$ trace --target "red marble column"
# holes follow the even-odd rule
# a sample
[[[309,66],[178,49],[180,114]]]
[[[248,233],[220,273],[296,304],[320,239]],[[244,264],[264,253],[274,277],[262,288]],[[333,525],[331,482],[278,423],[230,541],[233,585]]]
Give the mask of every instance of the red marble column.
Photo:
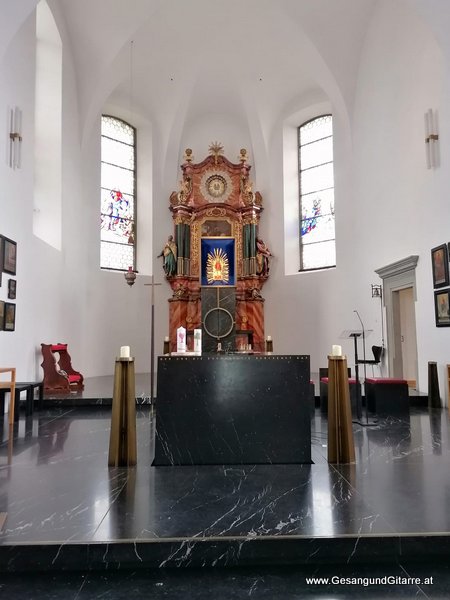
[[[171,352],[176,352],[176,331],[181,326],[187,328],[187,321],[188,299],[171,299],[169,302],[169,326],[170,346]]]
[[[246,302],[248,322],[248,329],[254,330],[253,339],[253,349],[258,352],[262,352],[265,351],[264,338],[264,303],[262,299],[254,299]]]

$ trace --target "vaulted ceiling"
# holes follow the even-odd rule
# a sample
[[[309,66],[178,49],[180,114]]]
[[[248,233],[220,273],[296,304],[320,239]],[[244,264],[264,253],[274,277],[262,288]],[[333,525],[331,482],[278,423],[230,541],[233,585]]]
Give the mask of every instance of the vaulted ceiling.
[[[128,0],[48,0],[51,6],[60,11],[73,52],[79,88],[80,111],[83,119],[112,93],[124,103],[131,101],[151,118],[157,114],[159,118],[183,111],[188,122],[206,111],[238,115],[246,104],[254,104],[266,116],[287,106],[293,99],[317,87],[328,93],[341,94],[345,102],[351,102],[359,56],[375,0],[259,0],[217,2],[209,0]]]
[[[107,101],[133,108],[150,121],[157,121],[168,130],[174,126],[174,119],[187,124],[207,113],[229,115],[238,121],[254,110],[259,120],[271,123],[300,103],[305,95],[319,91],[350,118],[359,68],[359,61],[372,16],[380,4],[396,2],[412,8],[424,19],[433,20],[433,7],[443,14],[450,13],[448,0],[230,0],[223,2],[212,0],[47,0],[74,63],[81,131],[86,131]],[[38,0],[4,0],[1,7],[0,32],[0,56],[17,28],[17,23],[32,12]],[[434,25],[438,36],[447,31],[438,24],[446,20],[437,16]]]

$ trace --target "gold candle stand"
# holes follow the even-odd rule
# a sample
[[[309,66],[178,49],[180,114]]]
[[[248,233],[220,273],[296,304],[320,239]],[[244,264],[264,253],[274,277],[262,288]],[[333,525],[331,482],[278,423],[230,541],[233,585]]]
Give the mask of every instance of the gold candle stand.
[[[355,462],[355,454],[352,424],[352,419],[348,378],[347,361],[345,356],[338,356],[330,355],[328,361],[328,462],[334,464],[350,463]]]
[[[108,465],[113,467],[132,466],[136,465],[137,461],[136,427],[135,382],[135,367],[134,358],[117,358],[115,364],[114,387],[112,409]]]

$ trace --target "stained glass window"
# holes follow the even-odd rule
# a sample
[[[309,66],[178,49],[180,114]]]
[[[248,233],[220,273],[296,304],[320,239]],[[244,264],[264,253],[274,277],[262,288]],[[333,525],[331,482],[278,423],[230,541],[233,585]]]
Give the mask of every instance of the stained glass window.
[[[333,142],[332,115],[324,115],[307,122],[298,128],[299,148],[300,216],[300,270],[304,271],[332,267],[336,265],[335,236],[334,185],[333,160]]]
[[[101,240],[100,268],[127,271],[129,266],[135,267],[135,251],[136,247],[135,224],[136,192],[136,133],[134,128],[122,120],[110,116],[102,115],[101,134]]]

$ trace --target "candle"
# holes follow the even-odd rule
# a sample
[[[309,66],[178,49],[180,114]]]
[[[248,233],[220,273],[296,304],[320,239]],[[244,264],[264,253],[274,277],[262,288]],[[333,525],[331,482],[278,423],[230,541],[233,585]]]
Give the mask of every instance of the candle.
[[[342,347],[339,345],[333,345],[331,354],[334,356],[341,356],[342,354]]]
[[[130,346],[122,346],[120,349],[120,358],[130,358]]]
[[[165,336],[164,340],[165,342],[169,342],[170,340],[169,336]]]
[[[272,338],[269,334],[266,339],[268,340],[266,341],[271,341],[272,339]]]

